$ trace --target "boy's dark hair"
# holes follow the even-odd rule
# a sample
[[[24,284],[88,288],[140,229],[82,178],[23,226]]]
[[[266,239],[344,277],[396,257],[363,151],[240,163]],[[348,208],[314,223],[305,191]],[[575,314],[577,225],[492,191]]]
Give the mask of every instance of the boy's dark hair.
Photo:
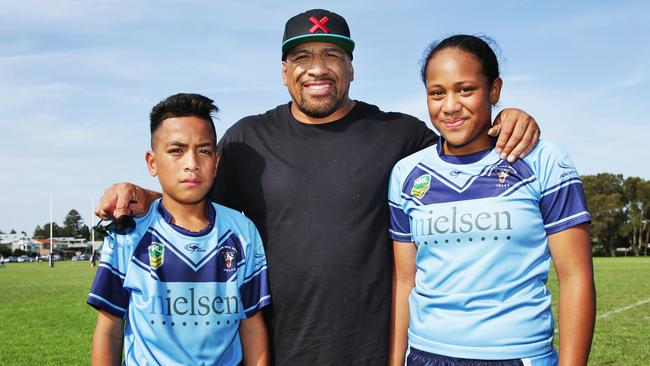
[[[216,133],[212,117],[212,113],[216,114],[219,110],[212,99],[206,97],[198,94],[180,93],[170,96],[153,107],[150,116],[150,129],[153,145],[153,137],[154,133],[165,119],[176,117],[182,117],[195,116],[208,122],[212,131],[215,144],[216,144]]]
[[[460,34],[447,37],[441,41],[437,41],[430,44],[425,51],[421,64],[421,79],[426,85],[426,69],[430,60],[439,52],[448,48],[455,48],[473,55],[477,58],[481,66],[481,71],[485,76],[490,87],[491,87],[495,79],[499,77],[499,66],[496,55],[491,46],[497,47],[496,43],[487,36],[477,36]]]

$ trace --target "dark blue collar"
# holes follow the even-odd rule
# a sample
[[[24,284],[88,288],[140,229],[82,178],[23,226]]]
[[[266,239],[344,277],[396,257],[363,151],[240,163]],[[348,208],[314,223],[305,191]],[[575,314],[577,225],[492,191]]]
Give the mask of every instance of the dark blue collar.
[[[211,232],[214,226],[216,216],[216,212],[211,202],[206,198],[206,207],[207,215],[209,223],[205,228],[197,232],[191,231],[172,223],[172,217],[170,213],[163,207],[162,198],[158,207],[158,211],[165,221],[176,231],[184,235],[195,237],[203,236]]]
[[[473,153],[465,155],[448,155],[443,153],[443,145],[445,141],[441,135],[436,147],[437,152],[440,158],[444,161],[453,164],[471,164],[479,161],[489,154],[494,148],[496,144],[496,139],[493,139],[492,145],[490,148]]]

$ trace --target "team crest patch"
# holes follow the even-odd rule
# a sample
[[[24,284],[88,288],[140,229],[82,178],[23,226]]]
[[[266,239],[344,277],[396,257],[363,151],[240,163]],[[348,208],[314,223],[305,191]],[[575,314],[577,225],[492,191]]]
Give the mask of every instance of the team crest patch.
[[[227,268],[231,268],[236,255],[236,253],[231,251],[224,251],[223,254],[225,264]]]
[[[220,264],[221,268],[224,273],[229,274],[234,273],[238,268],[238,262],[242,259],[240,254],[237,248],[229,245],[225,245],[219,248],[218,254],[222,262]]]
[[[148,247],[148,250],[150,266],[153,269],[157,269],[163,265],[164,253],[164,244],[156,242],[152,242]]]
[[[415,179],[413,186],[411,190],[411,195],[417,198],[422,198],[429,189],[431,182],[431,177],[428,173]]]
[[[507,179],[512,175],[517,174],[516,170],[510,166],[506,165],[494,167],[490,170],[490,175],[494,174],[498,181],[497,187],[504,187],[511,186]]]
[[[504,169],[499,169],[495,171],[499,181],[499,183],[504,183],[507,178],[509,175],[509,174],[508,170]]]

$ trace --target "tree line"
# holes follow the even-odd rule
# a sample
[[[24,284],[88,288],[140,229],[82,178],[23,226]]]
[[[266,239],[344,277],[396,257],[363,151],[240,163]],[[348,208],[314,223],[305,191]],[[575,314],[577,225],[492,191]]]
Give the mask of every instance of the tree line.
[[[615,256],[617,248],[626,248],[625,255],[648,255],[648,243],[650,243],[650,181],[637,177],[624,178],[621,174],[601,173],[596,175],[585,175],[581,177],[585,192],[588,207],[592,217],[591,228],[591,238],[595,255]],[[66,215],[62,227],[56,223],[52,223],[53,237],[72,237],[90,240],[90,230],[77,210],[73,209]],[[35,228],[33,237],[43,239],[50,238],[50,222]],[[95,230],[95,240],[103,240],[104,230]]]
[[[50,237],[50,224],[52,227],[52,235],[55,237],[65,237],[82,238],[87,240],[91,240],[91,232],[89,227],[85,225],[81,216],[77,210],[73,209],[68,212],[65,218],[62,226],[54,222],[51,224],[49,222],[42,225],[37,225],[33,233],[33,237],[37,239],[46,239]],[[95,230],[95,240],[103,240],[104,232],[103,230]]]
[[[621,174],[602,173],[595,175],[581,176],[585,191],[588,207],[592,217],[591,230],[592,245],[596,254],[612,256],[616,255],[616,248],[629,248],[629,255],[647,255],[650,241],[650,181],[637,177],[629,177],[624,179]]]

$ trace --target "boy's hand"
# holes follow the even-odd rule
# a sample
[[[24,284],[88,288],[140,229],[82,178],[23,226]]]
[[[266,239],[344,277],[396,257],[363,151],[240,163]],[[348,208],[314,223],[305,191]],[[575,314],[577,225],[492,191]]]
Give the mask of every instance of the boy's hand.
[[[110,186],[105,192],[95,209],[95,214],[103,220],[108,220],[125,215],[130,216],[141,216],[145,214],[152,202],[161,195],[156,192],[146,190],[136,185],[129,183],[118,183]]]
[[[512,108],[502,110],[496,117],[493,126],[487,133],[491,136],[498,136],[496,147],[497,152],[500,153],[502,159],[507,158],[508,162],[513,162],[518,159],[526,156],[535,146],[539,139],[540,133],[539,126],[532,116],[521,110]]]

